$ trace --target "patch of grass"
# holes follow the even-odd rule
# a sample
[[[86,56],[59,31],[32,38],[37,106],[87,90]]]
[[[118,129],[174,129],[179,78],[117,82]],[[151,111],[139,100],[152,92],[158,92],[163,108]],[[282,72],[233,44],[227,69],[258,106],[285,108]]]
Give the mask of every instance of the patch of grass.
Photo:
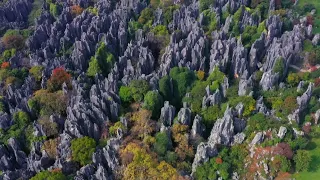
[[[319,179],[320,175],[320,137],[319,135],[320,131],[320,127],[316,127],[312,130],[316,132],[312,135],[312,139],[309,143],[306,148],[311,154],[312,160],[310,164],[310,167],[308,171],[297,173],[292,176],[295,178],[297,179],[295,180],[304,180]]]

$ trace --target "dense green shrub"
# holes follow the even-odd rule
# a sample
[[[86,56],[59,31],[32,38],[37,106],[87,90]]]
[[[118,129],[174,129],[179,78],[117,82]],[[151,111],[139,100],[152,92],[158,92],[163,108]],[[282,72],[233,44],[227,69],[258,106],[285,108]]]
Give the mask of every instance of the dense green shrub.
[[[73,160],[78,162],[83,166],[87,164],[91,163],[92,159],[92,154],[93,154],[95,150],[96,144],[95,140],[89,137],[85,136],[85,137],[75,139],[71,141],[72,158]]]
[[[28,100],[28,104],[29,108],[37,114],[39,114],[43,116],[47,115],[51,115],[54,113],[60,114],[62,115],[66,115],[67,102],[67,98],[64,96],[62,91],[58,91],[53,93],[46,90],[39,90],[34,93],[34,97],[33,97]]]
[[[166,8],[165,7],[164,14],[164,25],[166,26],[172,21],[173,17],[173,12],[180,7],[177,5],[172,5],[174,6],[170,6]]]
[[[42,2],[44,1],[40,0],[34,0],[32,5],[32,9],[28,16],[28,22],[29,26],[33,26],[34,25],[37,18],[41,15],[42,11]]]
[[[182,99],[185,95],[187,91],[191,88],[193,83],[196,78],[194,72],[191,71],[186,68],[175,67],[170,70],[170,76],[172,79],[174,96],[173,97],[173,101],[172,101],[175,106],[180,107],[182,103],[181,104]]]
[[[218,157],[214,157],[212,158],[207,162],[206,162],[202,165],[197,167],[195,174],[194,174],[196,179],[205,179],[203,180],[210,179],[216,179],[219,177],[221,177],[223,179],[229,179],[229,171],[231,166],[230,161],[228,156],[227,158],[228,150],[224,148],[219,154]],[[216,171],[219,171],[219,174],[216,173]]]
[[[240,96],[242,97],[238,97],[230,99],[229,98],[229,102],[228,100],[230,106],[233,107],[234,107],[241,102],[243,103],[244,107],[244,109],[243,116],[247,116],[251,115],[252,111],[256,110],[255,109],[256,102],[254,98],[250,96]]]
[[[309,169],[310,163],[312,159],[310,153],[308,151],[302,150],[298,150],[296,155],[295,155],[293,159],[294,159],[296,171],[300,172],[303,171],[307,171]]]
[[[171,145],[170,142],[170,140],[168,136],[165,132],[160,132],[156,134],[155,137],[156,140],[154,144],[154,151],[160,156],[165,156],[167,151]],[[168,157],[171,158],[173,157]],[[170,154],[169,156],[171,156]]]
[[[123,124],[123,123],[119,121],[117,122],[112,126],[109,128],[109,134],[112,136],[116,136],[117,134],[117,130],[119,129],[126,130],[126,128]]]
[[[50,3],[49,6],[50,14],[54,16],[55,17],[56,17],[60,14],[59,9],[59,5],[52,3]]]
[[[134,101],[139,102],[141,102],[144,98],[145,95],[149,90],[150,89],[149,84],[146,80],[134,80],[130,82],[129,87],[131,89],[131,93],[134,100]]]
[[[133,98],[131,92],[131,88],[127,86],[121,86],[119,92],[119,94],[121,101],[124,105],[127,105],[132,102]]]
[[[288,77],[287,78],[287,82],[293,87],[295,87],[300,81],[301,80],[298,74],[296,73],[289,73]]]
[[[273,68],[273,73],[279,73],[280,77],[283,75],[285,66],[284,65],[284,59],[281,57],[277,59]]]
[[[215,3],[215,1],[213,0],[199,0],[199,9],[201,12],[209,8],[211,8],[209,7]]]
[[[245,134],[249,137],[252,133],[256,131],[256,132],[261,131],[267,130],[271,128],[276,128],[280,127],[281,123],[281,122],[277,120],[271,119],[267,117],[263,114],[262,113],[258,113],[250,117],[247,121],[247,126],[245,132]]]
[[[69,179],[63,174],[64,173],[58,172],[42,171],[38,173],[33,177],[32,176],[31,180],[65,180]]]
[[[11,48],[13,49],[5,50],[2,55],[2,57],[5,59],[3,60],[7,60],[14,56],[15,56],[16,52],[16,49],[15,48]]]
[[[13,116],[14,123],[18,125],[20,127],[25,127],[29,122],[30,124],[30,119],[29,115],[25,112],[21,111],[17,111],[19,112],[16,112]]]
[[[154,19],[153,10],[150,8],[145,8],[145,9],[141,11],[141,14],[138,20],[139,23],[143,24],[143,25],[148,23],[152,24],[152,23]]]
[[[216,14],[215,12],[210,10],[211,9],[206,9],[208,10],[203,11],[203,23],[204,27],[203,27],[205,31],[209,34],[213,31],[217,29],[218,27],[218,23],[217,19]]]
[[[203,121],[203,122],[206,127],[207,134],[208,133],[209,133],[217,119],[222,117],[224,112],[218,107],[220,106],[214,105],[216,106],[211,106],[202,111]]]
[[[163,97],[165,101],[169,101],[172,102],[172,92],[171,81],[169,76],[163,76],[159,81],[159,91],[162,96]]]
[[[42,72],[44,68],[43,66],[33,66],[29,71],[30,74],[34,77],[36,81],[41,81],[42,76]]]
[[[150,91],[148,92],[147,92],[144,98],[144,102],[143,107],[144,108],[151,111],[152,113],[152,118],[156,118],[155,119],[159,118],[160,114],[161,107],[163,106],[163,99],[161,95],[160,95],[158,91]]]
[[[104,75],[105,76],[107,76],[111,70],[115,61],[115,59],[113,55],[108,51],[106,45],[103,43],[102,42],[96,52],[94,57],[92,57],[89,63],[89,67],[87,71],[87,75],[90,76],[94,76],[98,73],[100,73]]]
[[[191,104],[191,108],[192,112],[199,114],[201,113],[202,109],[202,99],[205,95],[206,93],[205,89],[208,84],[206,83],[208,82],[198,81],[197,81],[193,84],[195,84],[190,92],[190,97],[186,98],[186,96],[183,100],[188,103]]]
[[[128,24],[128,30],[129,38],[132,39],[135,37],[135,34],[138,29],[142,29],[143,27],[143,25],[137,21],[130,21]]]
[[[96,16],[98,15],[98,9],[94,7],[88,7],[87,10],[91,13]]]
[[[157,36],[164,36],[169,35],[169,33],[166,26],[162,25],[158,25],[154,27],[151,31],[152,32]]]

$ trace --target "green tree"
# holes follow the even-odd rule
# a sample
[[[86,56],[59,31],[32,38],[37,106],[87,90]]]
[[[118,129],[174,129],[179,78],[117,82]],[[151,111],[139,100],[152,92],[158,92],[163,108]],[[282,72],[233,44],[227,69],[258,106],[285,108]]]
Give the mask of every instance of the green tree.
[[[156,134],[155,138],[156,140],[154,144],[154,151],[160,156],[165,156],[168,149],[169,149],[170,145],[170,140],[168,136],[165,132],[160,132]]]
[[[292,87],[297,85],[300,81],[300,78],[298,74],[296,73],[289,73],[288,78],[287,76],[287,81]]]
[[[152,32],[157,36],[165,36],[169,34],[169,33],[166,26],[162,25],[158,25],[154,27],[151,31]]]
[[[279,73],[280,77],[282,76],[284,72],[284,67],[285,69],[284,64],[284,59],[281,57],[277,59],[273,68],[273,73]]]
[[[280,155],[277,155],[273,158],[275,159],[271,162],[272,166],[271,170],[276,172],[280,171],[281,172],[288,172],[290,170],[291,164],[289,160],[284,156]]]
[[[118,128],[119,129],[125,130],[126,128],[123,124],[123,123],[119,121],[117,122],[112,126],[109,128],[109,134],[112,136],[116,136]]]
[[[107,76],[111,70],[115,61],[114,55],[110,53],[104,43],[101,43],[96,52],[94,57],[92,57],[89,63],[89,67],[87,73],[88,76],[93,76],[97,73],[100,73],[104,75],[105,76]]]
[[[310,153],[308,151],[304,150],[298,150],[296,155],[295,155],[293,159],[294,159],[296,170],[296,171],[300,172],[303,171],[307,171],[309,169],[310,163],[312,159]]]
[[[152,117],[155,118],[159,118],[160,114],[160,111],[163,104],[163,100],[161,95],[157,92],[159,91],[150,91],[145,95],[144,99],[144,103],[143,107],[148,110],[152,111]]]
[[[184,97],[188,89],[191,88],[193,83],[196,78],[194,72],[193,72],[186,68],[176,67],[175,67],[170,70],[170,76],[172,79],[174,96],[173,97],[173,104],[178,107],[182,106],[181,105],[182,98]]]
[[[89,64],[88,71],[87,69],[87,74],[88,76],[92,76],[92,77],[96,75],[97,73],[101,73],[101,70],[100,70],[98,62],[96,58],[92,57],[91,58]]]
[[[203,121],[203,122],[206,127],[207,133],[209,133],[217,119],[222,117],[223,115],[223,113],[219,107],[220,106],[214,105],[216,106],[211,106],[202,111]]]
[[[170,101],[171,103],[172,99],[172,94],[171,85],[171,81],[169,76],[166,76],[162,77],[159,81],[159,91],[160,93],[163,97],[165,101]]]
[[[131,92],[131,88],[127,86],[121,86],[119,91],[119,95],[122,103],[126,105],[132,102],[133,98]]]
[[[16,112],[13,116],[13,119],[15,123],[16,124],[20,127],[25,127],[29,122],[30,124],[30,118],[28,114],[26,112],[22,111],[20,111]]]
[[[43,66],[33,66],[29,71],[29,72],[35,79],[35,80],[39,82],[40,81],[41,81],[42,76],[42,72],[44,68]]]
[[[87,164],[91,163],[92,159],[92,154],[93,154],[95,150],[96,144],[95,140],[89,137],[85,136],[85,137],[75,139],[71,141],[71,145],[72,155],[73,160],[77,161],[78,162],[83,166]]]
[[[215,1],[213,0],[199,0],[199,9],[201,12],[209,8],[210,8],[211,5],[215,3]]]
[[[131,90],[132,96],[134,100],[134,101],[139,102],[141,102],[144,98],[144,96],[148,91],[150,89],[149,84],[146,80],[132,80],[129,85],[129,86]]]
[[[150,8],[145,8],[145,9],[141,11],[141,14],[138,20],[139,23],[144,24],[148,23],[149,21],[152,25],[152,23],[154,19],[153,10]]]
[[[65,180],[69,179],[63,174],[64,173],[58,172],[42,171],[38,173],[33,177],[32,176],[31,180]]]
[[[56,17],[60,14],[59,9],[59,5],[53,4],[55,3],[50,3],[49,8],[51,16],[52,14],[55,18]]]

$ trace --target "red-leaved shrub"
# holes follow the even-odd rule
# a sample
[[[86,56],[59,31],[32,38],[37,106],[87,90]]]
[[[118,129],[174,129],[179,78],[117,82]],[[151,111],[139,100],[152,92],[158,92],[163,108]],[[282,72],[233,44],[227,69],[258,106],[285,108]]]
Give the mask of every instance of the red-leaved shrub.
[[[47,87],[50,92],[55,92],[53,91],[61,90],[62,86],[63,83],[65,82],[68,88],[71,88],[71,75],[65,71],[65,69],[61,67],[54,69],[52,75],[48,81]]]

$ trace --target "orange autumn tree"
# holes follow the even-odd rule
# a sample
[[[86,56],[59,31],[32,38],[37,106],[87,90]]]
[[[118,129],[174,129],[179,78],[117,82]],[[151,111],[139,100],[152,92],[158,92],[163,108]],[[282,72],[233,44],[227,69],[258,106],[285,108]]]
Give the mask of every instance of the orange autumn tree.
[[[47,87],[50,92],[54,92],[60,90],[61,90],[63,83],[65,82],[68,88],[71,88],[71,75],[67,72],[66,72],[64,68],[60,67],[53,70],[52,75],[48,81]]]
[[[10,66],[9,62],[3,62],[1,65],[1,69],[6,69],[10,67]]]
[[[75,17],[79,15],[83,12],[84,9],[78,5],[74,5],[70,7],[72,16]]]

